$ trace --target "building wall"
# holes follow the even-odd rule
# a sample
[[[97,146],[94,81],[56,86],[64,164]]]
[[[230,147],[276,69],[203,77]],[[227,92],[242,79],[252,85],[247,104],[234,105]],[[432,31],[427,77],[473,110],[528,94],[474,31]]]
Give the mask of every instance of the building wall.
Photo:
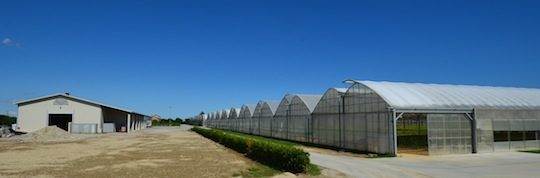
[[[250,132],[249,127],[250,129],[250,122],[252,115],[250,109],[246,106],[242,106],[239,117],[240,123],[240,131],[245,133],[249,133]]]
[[[40,101],[19,106],[18,111],[18,118],[17,122],[19,129],[18,131],[25,132],[32,132],[42,128],[48,126],[48,114],[72,114],[73,123],[88,123],[97,124],[98,126],[97,132],[100,133],[102,126],[102,111],[100,107],[92,105],[69,99],[69,98],[58,97],[46,100]],[[58,98],[62,98],[67,101],[67,105],[59,105],[54,103]]]
[[[272,125],[273,114],[269,105],[265,103],[262,108],[260,114],[260,135],[267,136],[271,136],[272,134],[271,132],[272,128],[271,123]]]
[[[345,102],[344,107],[343,130],[343,147],[349,149],[379,153],[393,153],[393,134],[392,115],[389,109],[389,105],[375,92],[369,88],[361,84],[355,84],[349,88],[344,98]]]
[[[260,126],[259,124],[261,120],[261,114],[262,110],[263,102],[258,102],[258,103],[255,108],[253,112],[254,112],[252,118],[251,116],[250,124],[250,128],[251,134],[260,135]]]
[[[303,101],[298,97],[294,97],[291,101],[289,108],[289,117],[287,122],[287,126],[288,138],[286,139],[302,142],[309,142],[311,134],[310,131],[310,127],[311,113]]]
[[[288,117],[287,115],[289,111],[289,101],[285,98],[283,98],[278,107],[271,123],[272,127],[271,133],[273,137],[284,139],[287,139],[288,132],[287,129],[287,123]]]
[[[472,131],[471,127],[472,121],[464,114],[427,114],[428,138],[428,143],[429,155],[436,155],[459,154],[468,154],[472,153]]]
[[[515,150],[536,149],[540,148],[540,110],[496,109],[476,109],[475,113],[477,124],[477,144],[478,152],[487,152],[504,151]],[[495,142],[495,132],[508,132],[508,137],[513,137],[507,141],[499,141]],[[518,140],[515,135],[510,135],[517,133],[519,137],[520,132],[523,132],[523,137],[526,133],[536,133],[535,139],[528,139]]]
[[[330,90],[326,92],[317,105],[312,114],[313,126],[313,142],[319,144],[332,146],[339,147],[341,142],[340,133],[342,129],[340,127],[340,122],[342,111],[342,98],[340,94],[334,90]]]

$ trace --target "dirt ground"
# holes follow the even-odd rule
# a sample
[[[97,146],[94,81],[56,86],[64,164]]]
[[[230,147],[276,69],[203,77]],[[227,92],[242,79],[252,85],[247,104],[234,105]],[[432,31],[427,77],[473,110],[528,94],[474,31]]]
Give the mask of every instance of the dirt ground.
[[[181,127],[159,127],[143,130],[128,134],[123,133],[88,135],[73,135],[80,140],[65,142],[48,142],[44,143],[22,142],[18,138],[0,139],[0,177],[191,177],[231,177],[235,174],[256,166],[256,163],[246,158],[242,155],[190,131],[188,126]],[[321,167],[321,175],[317,178],[334,177],[348,177],[344,174],[334,170]],[[312,177],[307,175],[298,175],[283,173],[275,177]]]
[[[113,134],[104,134],[97,137],[68,142],[56,143],[22,143],[7,139],[0,140],[0,177],[26,177],[30,176],[43,177],[230,177],[235,173],[246,169],[256,164],[241,155],[223,147],[192,132],[187,131],[187,128],[170,127],[172,128],[154,128],[128,134],[117,133]]]

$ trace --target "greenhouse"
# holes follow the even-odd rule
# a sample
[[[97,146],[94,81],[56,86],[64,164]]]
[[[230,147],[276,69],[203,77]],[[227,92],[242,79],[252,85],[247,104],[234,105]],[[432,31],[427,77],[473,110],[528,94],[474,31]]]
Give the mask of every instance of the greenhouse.
[[[272,126],[272,120],[279,103],[278,101],[262,101],[257,104],[255,111],[252,118],[256,118],[258,121],[258,126],[257,131],[258,135],[268,136],[272,136],[271,132]]]
[[[342,127],[343,99],[344,95],[348,89],[345,88],[329,88],[324,94],[312,113],[312,119],[313,133],[312,142],[317,144],[326,145],[337,147],[341,147],[341,133],[340,131]]]
[[[220,128],[221,130],[222,126],[222,123],[223,125],[221,118],[221,113],[223,112],[219,111],[214,112],[215,114],[214,118],[215,117],[216,128]]]
[[[260,124],[259,126],[260,120],[260,115],[263,103],[266,102],[261,100],[262,101],[257,102],[257,104],[254,109],[251,117],[249,126],[250,134],[260,135]]]
[[[226,129],[230,130],[232,128],[230,128],[232,124],[229,120],[230,113],[230,109],[224,109],[221,113],[222,129]]]
[[[211,112],[207,120],[209,127],[226,129],[272,137],[335,147],[343,149],[384,154],[389,153],[408,153],[426,155],[460,154],[517,150],[540,149],[540,89],[460,85],[409,83],[347,80],[351,85],[348,89],[338,88],[328,89],[323,96],[315,95],[286,95],[279,103],[262,101],[255,105],[244,105],[239,109],[231,109],[227,112]],[[228,123],[228,128],[222,125]]]
[[[434,155],[447,154],[456,154],[523,149],[540,149],[539,135],[540,127],[540,89],[455,85],[361,81],[348,80],[353,84],[347,91],[344,98],[344,109],[343,148],[380,153],[409,153]]]
[[[239,126],[239,122],[240,108],[234,108],[234,107],[230,109],[231,113],[230,111],[229,121],[231,124],[231,126],[230,130],[236,131],[240,131],[238,130]]]
[[[240,132],[249,133],[251,133],[250,126],[251,117],[253,116],[255,105],[242,105],[240,112],[239,118],[240,122]]]
[[[204,121],[203,126],[208,127],[212,127],[211,122],[212,118],[212,114],[210,111],[208,114],[207,120]]]
[[[322,96],[320,95],[295,95],[291,100],[289,107],[289,112],[287,116],[287,139],[296,141],[305,142],[311,142],[311,134],[312,136],[311,129],[312,125],[311,120],[311,115],[314,109]]]
[[[277,108],[272,121],[271,126],[272,127],[271,132],[272,136],[276,138],[287,139],[287,126],[286,128],[287,117],[289,110],[289,104],[294,96],[296,96],[293,94],[286,94],[280,102]]]

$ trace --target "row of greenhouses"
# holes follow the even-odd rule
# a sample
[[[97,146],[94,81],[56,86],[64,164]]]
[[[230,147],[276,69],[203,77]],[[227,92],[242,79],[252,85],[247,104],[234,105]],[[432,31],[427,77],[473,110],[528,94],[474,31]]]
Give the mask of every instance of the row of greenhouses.
[[[458,154],[513,150],[536,149],[540,148],[540,89],[458,85],[366,81],[348,80],[349,88],[330,88],[322,95],[287,94],[280,101],[262,100],[254,104],[248,104],[207,113],[189,118],[206,127],[233,131],[293,141],[327,146],[339,149],[385,154],[404,153],[423,154],[427,155]]]

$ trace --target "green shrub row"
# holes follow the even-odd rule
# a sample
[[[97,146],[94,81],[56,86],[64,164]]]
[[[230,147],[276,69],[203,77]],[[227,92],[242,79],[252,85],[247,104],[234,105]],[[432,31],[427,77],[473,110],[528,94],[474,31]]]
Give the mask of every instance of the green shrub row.
[[[245,155],[250,158],[273,168],[294,173],[300,173],[305,172],[309,164],[309,154],[300,149],[291,146],[278,144],[265,141],[261,141],[232,134],[217,130],[195,127],[191,129],[203,136]]]

